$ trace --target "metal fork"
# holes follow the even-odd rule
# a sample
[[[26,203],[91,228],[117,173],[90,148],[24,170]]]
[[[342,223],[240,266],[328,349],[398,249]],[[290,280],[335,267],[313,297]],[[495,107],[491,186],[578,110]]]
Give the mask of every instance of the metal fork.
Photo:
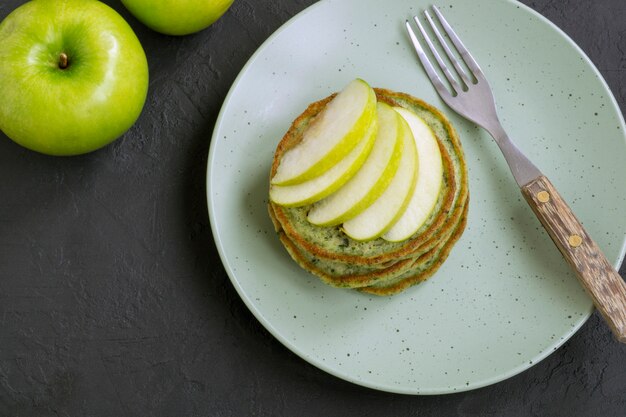
[[[439,23],[449,38],[449,43],[442,35],[430,13],[425,9],[424,14],[431,29],[453,68],[448,66],[437,50],[417,16],[413,18],[425,42],[451,87],[451,92],[441,80],[417,37],[409,21],[406,21],[406,28],[420,60],[428,76],[441,98],[457,113],[487,130],[499,146],[524,197],[566,260],[575,271],[581,283],[619,341],[626,344],[626,284],[585,230],[549,180],[540,171],[518,148],[507,135],[498,118],[493,94],[482,70],[436,6],[432,9]],[[469,71],[469,75],[451,49],[455,49]]]

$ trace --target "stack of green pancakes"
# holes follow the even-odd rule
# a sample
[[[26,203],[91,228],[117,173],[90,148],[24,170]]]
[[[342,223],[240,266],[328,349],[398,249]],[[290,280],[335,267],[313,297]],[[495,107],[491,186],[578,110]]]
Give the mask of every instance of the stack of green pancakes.
[[[269,201],[269,213],[279,238],[289,254],[302,268],[317,276],[324,282],[335,287],[352,288],[367,293],[379,295],[390,295],[398,293],[432,276],[445,260],[465,228],[469,201],[467,171],[462,148],[458,136],[451,124],[440,111],[428,104],[407,94],[381,89],[374,89],[377,100],[393,107],[402,107],[415,113],[431,128],[438,142],[442,158],[443,172],[443,182],[434,208],[420,228],[408,240],[393,242],[379,238],[368,241],[358,241],[351,238],[342,231],[341,225],[328,227],[313,225],[307,219],[307,215],[312,206],[285,207]],[[310,123],[335,96],[331,96],[311,104],[293,123],[277,147],[271,170],[270,177],[275,175],[283,155],[302,140],[302,134]]]

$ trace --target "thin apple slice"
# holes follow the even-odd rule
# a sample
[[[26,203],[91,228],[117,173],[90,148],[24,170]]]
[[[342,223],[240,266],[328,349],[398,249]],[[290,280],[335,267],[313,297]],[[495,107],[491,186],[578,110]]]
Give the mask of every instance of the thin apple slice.
[[[330,101],[305,130],[302,141],[283,155],[275,175],[270,182],[275,185],[291,185],[301,183],[319,176],[334,166],[342,159],[348,155],[366,133],[373,119],[376,115],[376,97],[372,88],[364,80],[356,79],[350,83]]]
[[[398,169],[389,185],[376,201],[355,217],[344,222],[342,227],[344,232],[350,237],[359,241],[364,241],[376,239],[388,230],[403,214],[413,194],[415,187],[418,169],[418,154],[412,132],[406,121],[401,117],[400,128],[403,144],[403,150]]]
[[[283,186],[279,185],[270,185],[270,199],[277,204],[288,207],[296,207],[314,203],[326,197],[335,191],[352,178],[365,161],[373,146],[378,128],[377,118],[374,118],[368,130],[365,135],[353,150],[337,164],[320,176],[299,184]]]
[[[411,111],[397,106],[395,110],[406,120],[412,131],[418,151],[418,174],[414,193],[404,213],[398,220],[382,237],[386,240],[396,242],[405,240],[412,236],[426,221],[434,208],[440,193],[443,182],[443,167],[441,154],[438,142],[434,133],[424,120]]]
[[[385,190],[393,178],[398,168],[402,153],[403,144],[400,126],[401,116],[388,105],[383,103],[377,103],[378,131],[372,150],[365,162],[353,177],[334,193],[314,205],[309,212],[307,219],[313,224],[323,226],[330,226],[337,225],[357,215],[375,201]]]

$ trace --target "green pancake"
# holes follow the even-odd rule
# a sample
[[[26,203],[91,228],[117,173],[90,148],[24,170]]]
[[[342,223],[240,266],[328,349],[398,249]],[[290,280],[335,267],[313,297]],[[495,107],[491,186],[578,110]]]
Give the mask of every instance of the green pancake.
[[[467,212],[468,206],[466,205],[462,218],[448,240],[434,248],[427,254],[417,259],[408,271],[401,275],[397,276],[390,280],[379,281],[371,286],[360,288],[357,290],[367,293],[382,296],[394,295],[410,287],[426,280],[435,273],[448,257],[454,245],[460,238],[466,226],[467,220]]]
[[[283,233],[279,233],[279,238],[293,259],[304,269],[312,273],[328,284],[336,287],[361,289],[366,292],[382,295],[398,292],[394,289],[400,286],[406,287],[408,282],[412,282],[415,275],[429,269],[432,265],[438,267],[442,262],[438,262],[443,253],[448,253],[452,245],[460,236],[465,226],[464,222],[467,206],[465,206],[463,215],[446,236],[439,241],[435,246],[428,251],[410,258],[405,258],[389,264],[384,268],[372,269],[368,272],[358,273],[344,273],[334,269],[337,263],[317,259],[308,254],[304,253]]]
[[[306,218],[310,206],[287,208],[269,202],[269,212],[280,239],[291,256],[300,266],[316,275],[328,284],[341,287],[360,288],[367,292],[378,293],[395,292],[394,288],[407,287],[399,284],[409,278],[428,270],[431,265],[438,265],[437,261],[445,250],[453,244],[446,245],[448,241],[454,242],[460,235],[459,226],[463,222],[468,196],[467,175],[463,152],[457,134],[444,116],[436,109],[420,100],[406,94],[380,89],[375,89],[378,100],[393,106],[399,106],[409,109],[424,119],[434,132],[441,150],[444,174],[443,185],[434,209],[425,223],[413,236],[403,242],[389,242],[380,238],[366,242],[355,241],[343,233],[340,227],[321,227],[310,224]],[[270,177],[275,173],[281,157],[286,151],[298,144],[306,127],[335,95],[331,96],[310,105],[293,123],[277,147]]]

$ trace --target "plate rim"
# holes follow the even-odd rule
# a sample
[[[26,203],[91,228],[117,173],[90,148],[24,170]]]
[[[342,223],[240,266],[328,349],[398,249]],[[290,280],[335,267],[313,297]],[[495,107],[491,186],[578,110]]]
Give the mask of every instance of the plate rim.
[[[320,0],[305,8],[280,25],[275,31],[260,44],[241,69],[231,86],[220,108],[211,137],[207,162],[206,181],[207,205],[211,230],[218,254],[226,272],[238,295],[252,314],[269,333],[292,352],[319,369],[338,378],[366,388],[398,394],[419,395],[444,395],[474,390],[500,382],[513,377],[536,365],[557,350],[579,331],[591,316],[595,309],[593,305],[561,338],[530,360],[495,376],[472,382],[468,386],[426,389],[410,389],[382,383],[373,383],[340,371],[308,355],[279,332],[274,326],[254,305],[237,279],[232,266],[229,262],[216,229],[217,223],[212,197],[211,170],[216,156],[215,143],[220,140],[218,133],[225,117],[227,110],[241,80],[259,57],[280,34],[301,18],[324,4],[339,0]],[[529,6],[515,0],[499,0],[511,4],[538,19],[554,31],[574,49],[591,69],[607,93],[607,97],[618,114],[618,120],[622,136],[626,145],[626,122],[616,99],[604,77],[582,48],[564,31],[546,17]],[[618,270],[626,255],[626,235],[625,235],[614,267]]]

